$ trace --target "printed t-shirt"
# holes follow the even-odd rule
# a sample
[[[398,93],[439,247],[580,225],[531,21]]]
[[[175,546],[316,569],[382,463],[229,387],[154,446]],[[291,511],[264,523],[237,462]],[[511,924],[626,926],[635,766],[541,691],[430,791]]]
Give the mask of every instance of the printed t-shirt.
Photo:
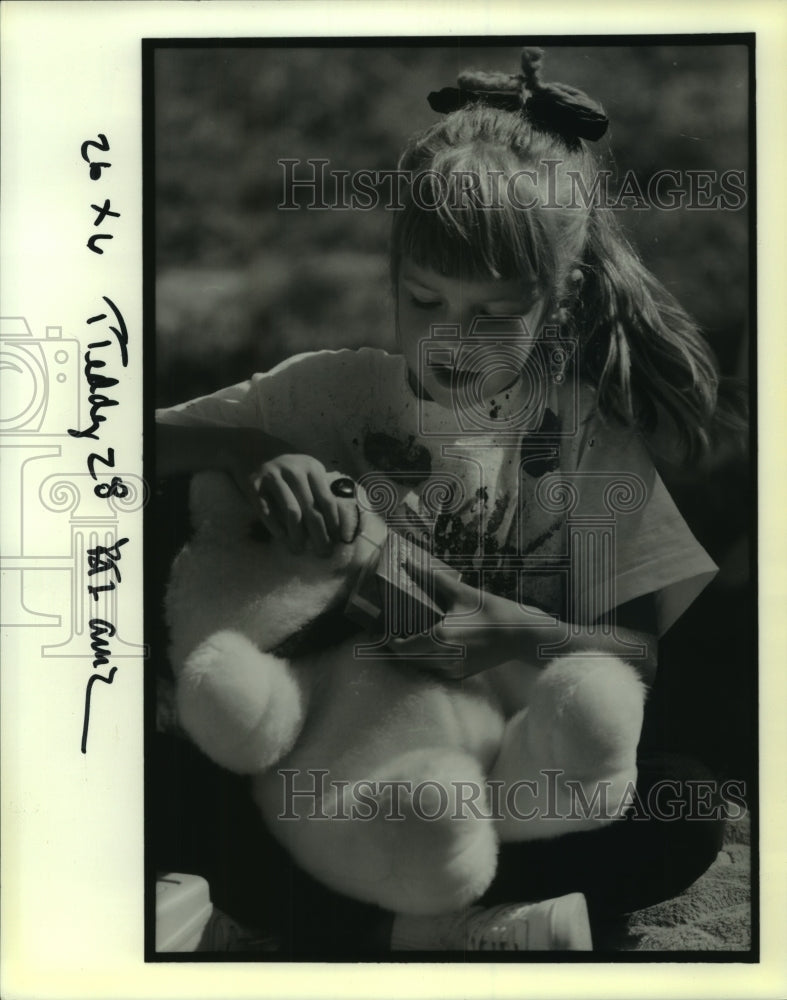
[[[463,571],[473,585],[578,623],[594,621],[635,598],[654,594],[659,636],[683,613],[716,572],[716,566],[692,534],[664,486],[638,433],[598,416],[593,388],[569,379],[526,379],[489,401],[468,390],[451,409],[418,397],[408,380],[405,358],[372,348],[304,353],[244,382],[157,413],[159,421],[184,425],[207,424],[258,428],[362,483],[368,496],[392,525],[414,524],[428,532],[432,554]]]

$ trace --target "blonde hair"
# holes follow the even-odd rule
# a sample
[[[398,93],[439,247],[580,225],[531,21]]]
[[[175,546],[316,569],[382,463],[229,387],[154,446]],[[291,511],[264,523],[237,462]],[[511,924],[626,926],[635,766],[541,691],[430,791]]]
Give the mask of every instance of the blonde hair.
[[[684,457],[694,457],[708,450],[719,381],[714,355],[695,323],[643,263],[622,233],[613,212],[575,195],[580,184],[591,192],[598,169],[596,159],[580,139],[545,128],[522,111],[491,106],[482,96],[409,139],[398,166],[419,182],[406,188],[403,210],[394,212],[391,239],[391,276],[396,289],[402,257],[447,276],[535,280],[552,313],[557,314],[579,340],[578,373],[596,387],[599,413],[635,425],[647,435],[666,430],[682,444]],[[516,189],[516,180],[529,180],[530,201],[525,204]]]

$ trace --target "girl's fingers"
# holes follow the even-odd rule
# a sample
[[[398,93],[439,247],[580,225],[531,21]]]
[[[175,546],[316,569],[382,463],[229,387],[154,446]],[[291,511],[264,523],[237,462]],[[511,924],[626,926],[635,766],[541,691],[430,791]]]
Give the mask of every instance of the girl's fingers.
[[[354,498],[334,495],[328,475],[320,463],[302,456],[286,456],[288,460],[265,465],[258,478],[246,486],[251,490],[256,490],[254,502],[266,527],[276,538],[285,538],[296,551],[301,551],[307,538],[319,555],[329,555],[336,542],[352,543],[360,528],[360,515]]]
[[[341,520],[339,510],[339,501],[332,495],[328,481],[324,473],[309,471],[307,478],[316,509],[321,514],[330,539],[334,541],[342,541]]]
[[[272,516],[277,519],[283,530],[283,535],[295,552],[299,552],[303,549],[306,537],[304,528],[301,504],[287,482],[277,475],[271,475],[263,478],[261,488],[263,497],[269,504]]]
[[[458,573],[447,568],[434,568],[429,553],[416,547],[400,546],[403,568],[416,584],[427,593],[431,594],[436,602],[444,609],[452,606],[466,585],[462,583]]]
[[[249,502],[259,515],[261,521],[272,536],[282,540],[285,536],[285,530],[270,502],[263,494],[263,477],[258,473],[251,476],[243,475],[241,479],[241,487],[244,494],[248,496]]]
[[[342,499],[337,502],[339,522],[340,522],[339,532],[339,536],[342,542],[347,543],[351,543],[357,535],[360,529],[361,518],[359,509],[354,499]]]
[[[256,483],[255,481],[243,472],[232,470],[232,476],[233,482],[240,491],[245,500],[254,511],[259,513],[260,507],[260,498]]]
[[[307,474],[284,469],[283,474],[287,485],[298,506],[299,516],[299,524],[302,539],[308,536],[318,554],[326,555],[330,552],[332,545],[324,517],[315,507],[315,501]]]

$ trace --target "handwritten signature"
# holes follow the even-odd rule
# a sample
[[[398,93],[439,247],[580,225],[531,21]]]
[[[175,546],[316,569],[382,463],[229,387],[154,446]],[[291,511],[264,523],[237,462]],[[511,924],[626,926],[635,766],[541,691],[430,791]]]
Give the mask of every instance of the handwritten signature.
[[[128,538],[124,538],[109,546],[98,545],[94,548],[87,550],[88,566],[88,577],[111,572],[115,578],[108,583],[97,586],[88,586],[88,590],[94,600],[98,602],[100,593],[113,590],[121,581],[121,574],[118,565],[121,559],[120,548],[128,542]],[[108,665],[111,652],[105,636],[112,637],[117,633],[115,625],[103,619],[96,618],[89,621],[91,645],[93,655],[92,668],[96,670]],[[81,748],[83,754],[87,752],[87,740],[89,727],[92,691],[93,686],[98,680],[109,685],[113,682],[117,667],[113,666],[108,675],[94,674],[89,678],[86,686]]]
[[[111,652],[103,635],[114,636],[116,632],[115,625],[102,619],[91,619],[89,623],[91,643],[91,647],[94,653],[93,668],[97,669],[108,664]],[[81,746],[81,753],[86,754],[90,718],[92,687],[98,681],[111,685],[118,668],[113,665],[106,677],[101,674],[95,674],[90,677],[86,685]]]

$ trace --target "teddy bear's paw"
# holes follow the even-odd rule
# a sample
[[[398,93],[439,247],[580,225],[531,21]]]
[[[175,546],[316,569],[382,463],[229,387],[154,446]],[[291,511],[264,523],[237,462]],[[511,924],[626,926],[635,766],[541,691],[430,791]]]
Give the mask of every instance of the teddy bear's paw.
[[[500,783],[501,818],[496,827],[502,841],[520,841],[550,837],[604,825],[619,817],[627,795],[637,780],[636,753],[642,725],[645,689],[632,667],[615,658],[578,654],[553,661],[534,685],[529,705],[508,721],[499,754],[489,777]]]
[[[533,688],[527,714],[526,735],[529,755],[540,758],[545,766],[558,767],[579,775],[599,777],[625,768],[634,762],[642,726],[645,695],[645,688],[632,666],[615,657],[587,654],[576,654],[551,661]]]
[[[228,631],[214,634],[190,655],[178,679],[177,704],[181,724],[204,753],[221,766],[240,773],[255,773],[268,768],[290,750],[302,725],[303,714],[301,694],[296,680],[285,661],[262,652],[241,634]]]

